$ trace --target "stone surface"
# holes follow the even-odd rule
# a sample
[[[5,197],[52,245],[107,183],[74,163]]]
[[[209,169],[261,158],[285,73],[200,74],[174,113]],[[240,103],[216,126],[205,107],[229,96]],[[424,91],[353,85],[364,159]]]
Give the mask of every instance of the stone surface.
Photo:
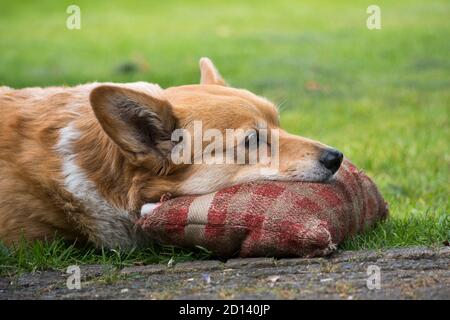
[[[393,249],[381,251],[356,251],[338,252],[327,258],[301,259],[285,259],[277,260],[269,258],[233,259],[226,262],[214,261],[197,261],[180,263],[170,267],[166,265],[155,265],[128,267],[121,270],[116,270],[109,266],[92,265],[88,266],[81,266],[81,290],[70,290],[66,287],[67,273],[60,271],[45,271],[18,275],[14,277],[0,277],[0,299],[450,299],[450,247],[433,249],[417,248]],[[367,286],[367,269],[371,264],[379,267],[381,276],[380,289],[369,290]]]

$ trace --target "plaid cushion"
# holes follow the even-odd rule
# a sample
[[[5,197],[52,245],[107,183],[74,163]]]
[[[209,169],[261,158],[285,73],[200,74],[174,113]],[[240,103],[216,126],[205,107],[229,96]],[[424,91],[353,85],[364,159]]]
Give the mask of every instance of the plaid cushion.
[[[143,217],[138,221],[138,225],[154,240],[162,243],[186,247],[202,246],[221,256],[229,256],[238,255],[242,257],[269,256],[281,257],[292,256],[302,256],[307,257],[327,255],[346,238],[364,230],[388,216],[388,208],[374,183],[365,175],[346,159],[333,180],[325,183],[285,182],[262,181],[237,185],[209,194],[198,196],[184,196],[166,201],[152,213]]]

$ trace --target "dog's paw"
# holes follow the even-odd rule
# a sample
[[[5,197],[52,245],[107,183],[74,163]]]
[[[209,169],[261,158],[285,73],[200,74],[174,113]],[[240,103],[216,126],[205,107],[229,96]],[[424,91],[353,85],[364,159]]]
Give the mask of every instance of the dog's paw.
[[[144,216],[150,214],[157,208],[162,204],[159,202],[157,203],[149,203],[142,206],[141,211],[141,216]]]

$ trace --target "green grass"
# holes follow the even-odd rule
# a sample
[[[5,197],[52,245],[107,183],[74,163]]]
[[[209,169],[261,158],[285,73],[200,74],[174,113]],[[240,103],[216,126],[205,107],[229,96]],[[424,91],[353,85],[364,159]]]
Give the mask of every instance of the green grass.
[[[117,269],[130,266],[160,263],[165,263],[169,265],[184,261],[199,259],[206,259],[212,256],[210,252],[203,248],[199,247],[194,250],[190,250],[166,246],[154,245],[143,249],[127,251],[123,251],[112,249],[95,249],[91,247],[79,247],[75,244],[67,243],[61,239],[50,242],[44,242],[38,241],[31,243],[23,241],[13,249],[0,244],[0,275],[14,275],[21,272],[48,269],[56,269],[60,270],[66,268],[71,265],[92,264],[102,264],[110,266]]]
[[[339,148],[357,165],[365,170],[377,183],[390,206],[391,218],[373,230],[348,241],[341,246],[347,249],[381,248],[415,245],[435,246],[450,238],[449,198],[450,190],[449,116],[450,110],[450,4],[446,1],[377,1],[382,13],[382,30],[370,31],[366,28],[366,8],[373,1],[306,1],[282,0],[274,2],[252,1],[159,1],[149,2],[77,1],[82,13],[82,30],[70,31],[65,28],[66,7],[74,1],[0,1],[0,84],[16,87],[74,84],[97,80],[121,82],[143,80],[169,86],[198,82],[198,57],[208,56],[213,59],[228,82],[237,87],[244,87],[282,104],[282,124],[288,131],[319,140]],[[194,253],[172,248],[151,248],[129,254],[113,252],[95,252],[88,248],[78,249],[58,241],[54,243],[24,245],[18,249],[0,249],[0,267],[3,271],[60,268],[72,263],[110,263],[114,265],[161,262],[171,259],[189,259],[203,257],[202,253]],[[125,73],[123,65],[135,66]]]

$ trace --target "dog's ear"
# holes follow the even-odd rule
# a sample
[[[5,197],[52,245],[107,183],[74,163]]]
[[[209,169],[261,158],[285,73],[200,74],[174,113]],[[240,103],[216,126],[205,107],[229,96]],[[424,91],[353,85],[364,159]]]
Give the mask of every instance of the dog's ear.
[[[210,84],[221,85],[226,86],[227,84],[223,79],[222,77],[213,63],[209,58],[205,57],[204,57],[200,59],[199,64],[201,73],[201,77],[200,84]]]
[[[104,85],[93,89],[90,95],[90,102],[96,117],[106,134],[116,143],[126,156],[136,164],[141,164],[152,159],[152,162],[164,161],[168,161],[173,144],[171,140],[171,134],[174,129],[176,120],[173,115],[171,106],[167,101],[136,91],[116,86]]]

